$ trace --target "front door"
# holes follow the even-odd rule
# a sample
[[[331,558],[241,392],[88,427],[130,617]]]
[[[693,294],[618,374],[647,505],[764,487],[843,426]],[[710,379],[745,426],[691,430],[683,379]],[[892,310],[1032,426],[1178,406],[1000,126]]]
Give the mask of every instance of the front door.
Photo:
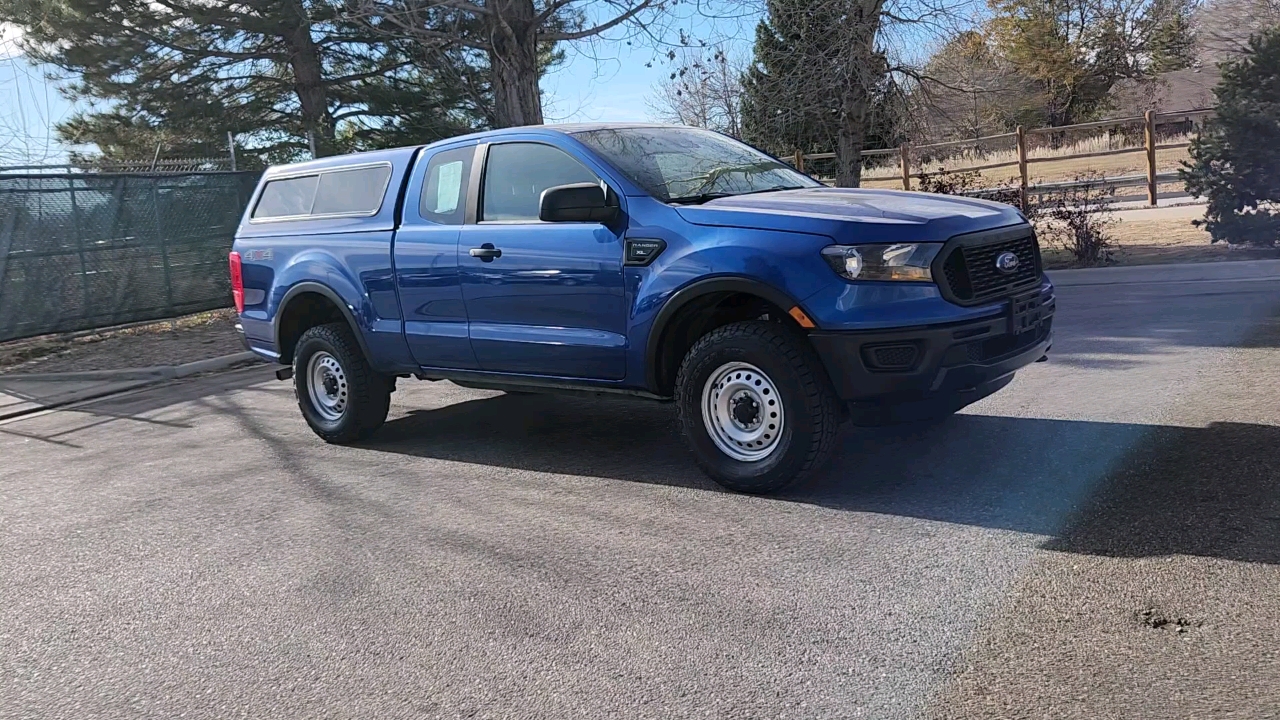
[[[529,141],[489,145],[476,223],[463,226],[458,256],[472,348],[482,370],[551,376],[620,379],[625,375],[626,319],[621,232],[597,222],[548,223],[538,220],[540,195],[547,188],[574,183],[601,182],[594,172],[564,151],[549,145]]]
[[[406,193],[402,224],[395,237],[394,254],[397,288],[401,305],[406,340],[416,362],[427,367],[474,369],[478,367],[467,333],[467,318],[458,271],[458,241],[465,213],[468,179],[476,146],[472,145],[440,150],[426,157],[417,164]]]

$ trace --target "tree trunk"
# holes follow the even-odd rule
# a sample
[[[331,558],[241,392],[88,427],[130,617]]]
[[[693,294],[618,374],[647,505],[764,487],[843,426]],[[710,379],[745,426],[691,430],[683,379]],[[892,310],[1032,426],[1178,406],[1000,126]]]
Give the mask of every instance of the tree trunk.
[[[295,90],[299,101],[304,132],[313,133],[317,157],[336,153],[336,130],[328,104],[322,61],[311,35],[311,25],[304,6],[297,0],[291,0],[284,5],[287,24],[282,30],[282,38],[288,48],[290,66],[293,73]]]
[[[837,162],[836,187],[859,187],[861,176],[861,154],[865,144],[867,116],[870,103],[870,96],[865,82],[860,78],[856,78],[846,86],[842,93],[837,136],[836,158]]]
[[[497,0],[491,4],[498,16],[490,21],[494,25],[489,52],[490,76],[494,99],[494,113],[497,127],[506,127],[543,124],[543,119],[539,81],[538,58],[538,38],[535,7],[532,0]]]
[[[848,49],[849,55],[848,65],[844,70],[844,86],[841,91],[837,135],[837,162],[836,187],[859,187],[861,178],[861,154],[865,145],[867,129],[872,103],[872,90],[884,77],[883,65],[875,51],[875,39],[878,33],[882,0],[870,0],[863,6],[859,6],[851,22]]]

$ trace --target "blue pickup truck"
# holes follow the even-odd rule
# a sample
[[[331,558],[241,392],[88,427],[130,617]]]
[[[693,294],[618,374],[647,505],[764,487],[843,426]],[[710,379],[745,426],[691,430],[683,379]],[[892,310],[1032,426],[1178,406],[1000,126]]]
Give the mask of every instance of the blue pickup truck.
[[[383,424],[398,379],[448,380],[466,387],[525,392],[606,392],[674,402],[682,431],[699,466],[720,485],[743,492],[773,492],[818,468],[831,453],[841,421],[872,425],[943,417],[1008,385],[1017,369],[1046,357],[1052,341],[1053,288],[1043,273],[1034,228],[1011,206],[971,199],[899,191],[830,188],[755,149],[719,134],[687,127],[639,124],[582,124],[504,129],[413,147],[328,158],[268,169],[248,205],[230,257],[233,293],[247,347],[282,367],[277,376],[293,379],[301,414],[317,435],[332,444],[362,441]]]

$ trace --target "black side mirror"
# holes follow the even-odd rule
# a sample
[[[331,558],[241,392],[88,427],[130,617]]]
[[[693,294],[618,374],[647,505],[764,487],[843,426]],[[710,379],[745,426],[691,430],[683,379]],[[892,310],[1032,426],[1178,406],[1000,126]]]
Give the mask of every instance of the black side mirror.
[[[617,217],[619,209],[616,197],[601,184],[593,183],[576,183],[548,188],[541,193],[539,219],[545,222],[593,222],[608,223]]]

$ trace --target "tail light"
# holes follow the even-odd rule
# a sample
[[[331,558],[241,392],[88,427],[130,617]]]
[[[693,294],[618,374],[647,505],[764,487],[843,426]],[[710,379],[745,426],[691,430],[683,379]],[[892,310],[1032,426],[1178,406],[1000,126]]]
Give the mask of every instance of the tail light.
[[[241,257],[238,252],[232,251],[229,255],[230,278],[234,302],[237,313],[243,313],[244,307],[244,292]]]

